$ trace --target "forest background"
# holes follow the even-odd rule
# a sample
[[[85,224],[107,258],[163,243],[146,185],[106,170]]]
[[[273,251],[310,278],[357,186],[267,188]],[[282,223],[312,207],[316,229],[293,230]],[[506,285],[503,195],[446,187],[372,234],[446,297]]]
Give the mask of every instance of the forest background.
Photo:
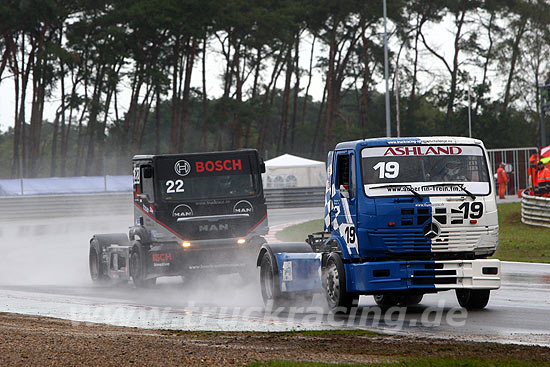
[[[134,154],[207,151],[256,147],[266,159],[287,152],[324,161],[330,147],[343,140],[385,136],[385,108],[382,84],[384,72],[382,0],[0,0],[0,86],[11,94],[13,112],[2,114],[0,141],[0,174],[2,178],[123,174],[130,174],[129,158]],[[488,148],[540,146],[539,86],[545,81],[550,53],[550,3],[540,0],[477,1],[473,0],[388,0],[388,17],[392,134],[399,115],[402,136],[457,135],[468,136],[468,90],[471,98],[472,135],[483,140]],[[444,48],[439,44],[443,27],[449,36]],[[55,111],[52,119],[45,119],[45,109]],[[212,63],[216,63],[219,73],[212,72]]]

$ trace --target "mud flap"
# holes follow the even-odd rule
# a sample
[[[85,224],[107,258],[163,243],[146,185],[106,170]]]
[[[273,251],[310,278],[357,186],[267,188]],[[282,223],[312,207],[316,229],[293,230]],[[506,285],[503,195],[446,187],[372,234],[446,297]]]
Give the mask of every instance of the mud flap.
[[[282,292],[322,292],[322,255],[317,253],[275,253],[274,255],[276,260],[279,274],[280,288]]]

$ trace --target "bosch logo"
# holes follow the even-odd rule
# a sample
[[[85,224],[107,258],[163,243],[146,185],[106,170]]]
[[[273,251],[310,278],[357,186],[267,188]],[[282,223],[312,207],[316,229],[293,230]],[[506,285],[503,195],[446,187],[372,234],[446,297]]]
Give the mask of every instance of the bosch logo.
[[[191,166],[189,162],[185,160],[180,160],[175,163],[174,169],[177,175],[178,174],[180,176],[185,176],[189,174],[191,170]]]
[[[244,214],[251,213],[253,212],[253,208],[252,204],[248,201],[244,200],[241,200],[234,205],[233,212],[236,214]]]
[[[432,239],[438,237],[440,233],[440,228],[436,223],[430,222],[432,223],[428,223],[424,228],[424,236],[430,239]]]
[[[241,159],[233,160],[225,160],[207,161],[201,162],[199,161],[195,162],[195,166],[196,172],[212,172],[217,171],[215,172],[226,171],[242,171],[242,163]]]

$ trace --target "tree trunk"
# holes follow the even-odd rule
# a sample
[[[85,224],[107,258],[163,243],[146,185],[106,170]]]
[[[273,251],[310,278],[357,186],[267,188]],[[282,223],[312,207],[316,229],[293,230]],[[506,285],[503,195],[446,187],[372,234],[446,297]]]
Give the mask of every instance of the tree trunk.
[[[520,48],[519,46],[525,32],[527,23],[527,18],[523,17],[517,32],[515,36],[512,48],[512,55],[510,59],[510,67],[506,84],[505,91],[503,106],[503,113],[506,114],[508,108],[511,100],[511,87],[515,74],[516,64],[520,55]]]
[[[295,45],[295,51],[294,68],[295,80],[294,89],[293,104],[292,115],[290,123],[290,149],[293,150],[294,146],[296,130],[297,111],[298,105],[298,98],[300,87],[300,79],[299,56],[300,32],[297,32],[296,36]]]

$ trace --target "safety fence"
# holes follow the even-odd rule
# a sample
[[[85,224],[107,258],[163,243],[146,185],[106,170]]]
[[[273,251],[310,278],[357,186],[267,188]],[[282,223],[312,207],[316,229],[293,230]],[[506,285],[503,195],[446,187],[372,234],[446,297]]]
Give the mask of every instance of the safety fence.
[[[79,216],[90,216],[131,215],[133,211],[132,198],[132,193],[118,193],[74,194],[68,195],[44,195],[0,197],[0,221],[55,218]],[[324,205],[324,194],[325,188],[312,188],[272,189],[265,189],[266,205],[270,208],[318,207]]]
[[[524,191],[522,194],[522,199],[521,204],[522,208],[521,213],[521,219],[523,223],[536,226],[550,227],[550,198],[541,197],[529,195]]]
[[[523,190],[530,186],[528,173],[529,165],[529,157],[533,154],[538,153],[538,148],[534,147],[527,147],[523,148],[491,149],[488,150],[489,159],[491,165],[490,169],[494,175],[500,163],[505,163],[505,169],[509,178],[509,182],[507,186],[506,195],[516,195],[521,190]]]

